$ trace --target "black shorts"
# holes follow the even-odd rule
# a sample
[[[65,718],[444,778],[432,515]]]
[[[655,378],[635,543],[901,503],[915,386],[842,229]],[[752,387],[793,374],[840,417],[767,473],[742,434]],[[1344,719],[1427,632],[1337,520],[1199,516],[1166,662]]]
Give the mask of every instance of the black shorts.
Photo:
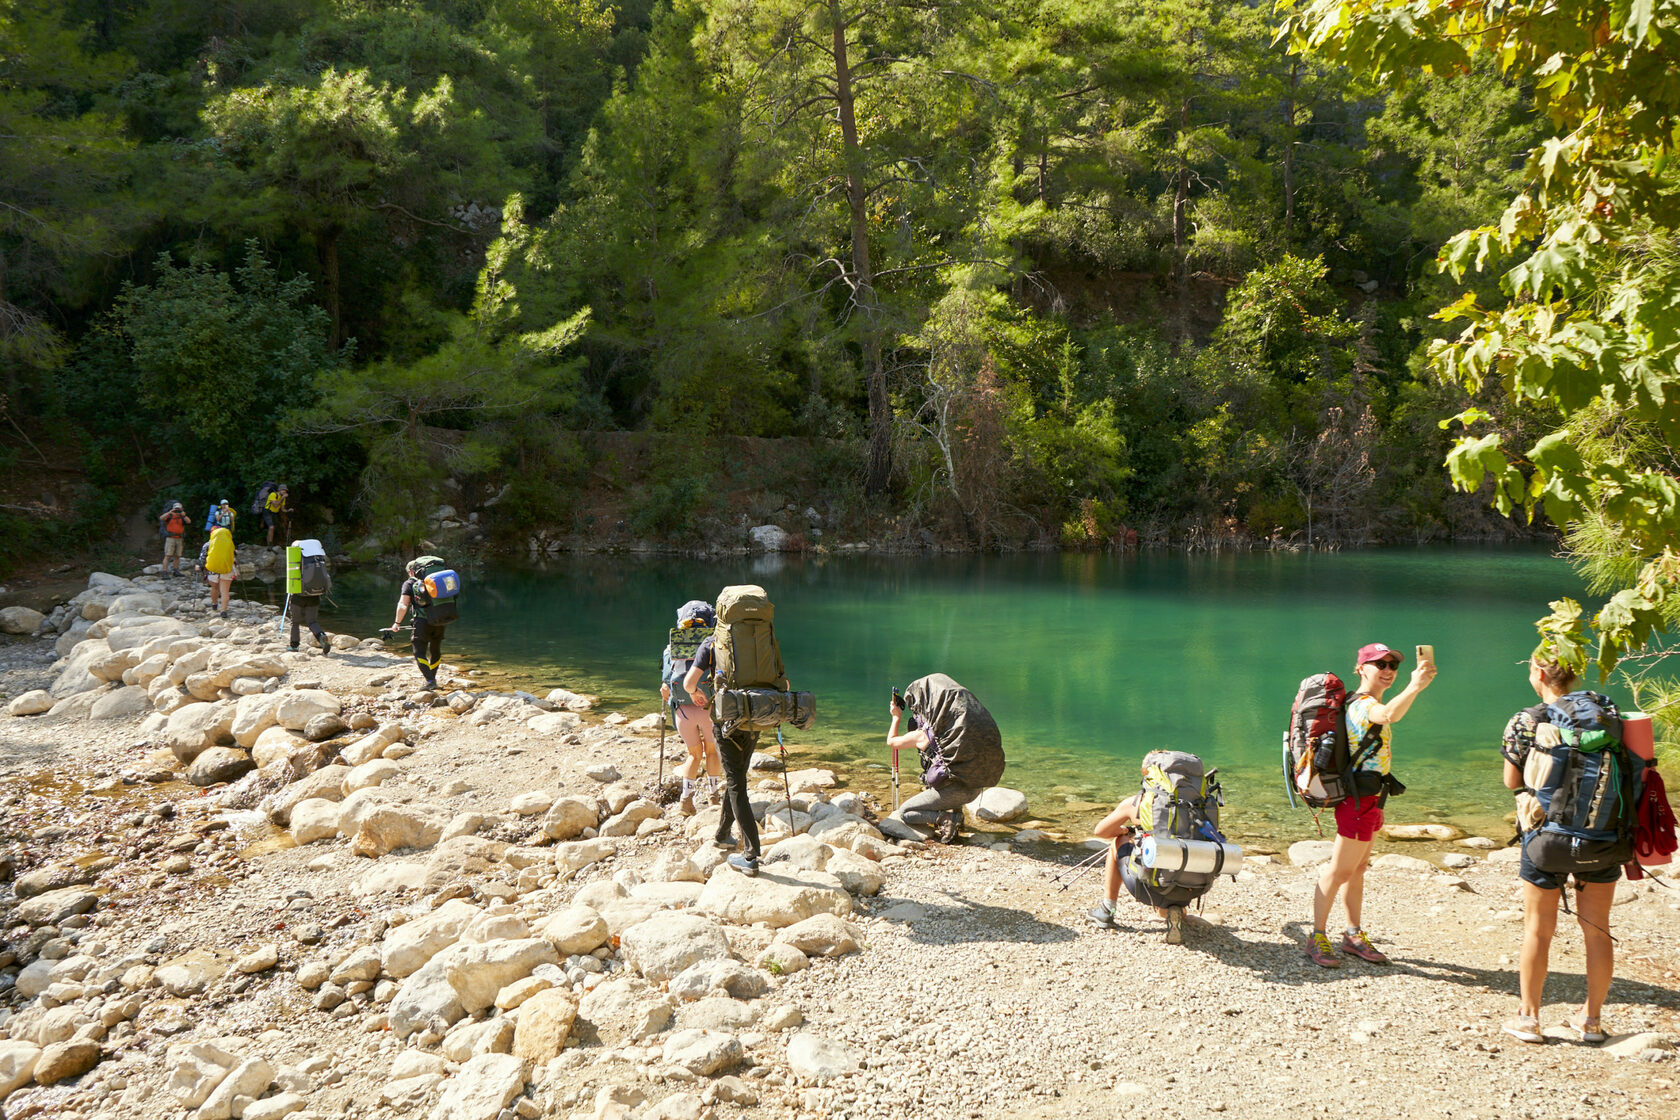
[[[1622,876],[1622,866],[1618,864],[1596,871],[1555,874],[1538,869],[1530,861],[1527,843],[1522,843],[1519,876],[1521,880],[1546,890],[1560,890],[1568,879],[1572,877],[1577,885],[1611,883],[1618,881]]]

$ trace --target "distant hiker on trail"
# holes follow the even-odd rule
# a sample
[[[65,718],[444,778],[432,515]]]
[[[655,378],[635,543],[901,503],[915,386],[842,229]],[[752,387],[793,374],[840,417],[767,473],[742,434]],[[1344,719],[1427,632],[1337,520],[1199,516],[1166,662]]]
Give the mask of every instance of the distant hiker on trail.
[[[1186,905],[1205,894],[1219,874],[1235,875],[1241,866],[1241,848],[1227,842],[1217,826],[1223,796],[1213,770],[1206,770],[1198,756],[1179,751],[1152,751],[1143,758],[1141,791],[1122,801],[1092,832],[1095,837],[1112,841],[1107,852],[1103,901],[1088,914],[1100,926],[1115,928],[1117,897],[1122,886],[1137,900],[1153,908],[1166,922],[1166,942],[1174,945],[1182,942]]]
[[[677,612],[678,625],[670,632],[669,640],[662,653],[661,692],[663,702],[672,707],[675,726],[690,754],[682,772],[683,782],[680,810],[686,817],[695,813],[694,795],[698,788],[702,765],[706,773],[709,799],[717,800],[720,765],[716,733],[708,704],[695,702],[683,684],[698,659],[701,649],[706,649],[708,666],[712,663],[712,634],[717,615],[709,603],[697,600],[685,603]],[[708,678],[704,669],[698,676],[702,682]]]
[[[183,558],[184,536],[189,521],[181,502],[175,500],[158,519],[160,531],[164,541],[163,575],[167,578],[181,576],[181,563]]]
[[[319,623],[319,608],[322,597],[331,591],[331,581],[324,549],[318,540],[311,539],[294,542],[287,551],[287,591],[286,610],[290,617],[290,651],[298,651],[300,646],[300,625],[308,629],[319,645],[323,656],[330,656],[331,650],[328,637]]]
[[[267,531],[267,544],[272,546],[277,528],[281,530],[281,539],[285,541],[290,529],[290,510],[288,504],[288,487],[282,484],[268,494],[263,500],[262,521]]]
[[[1383,807],[1394,784],[1391,777],[1391,726],[1405,716],[1419,694],[1432,682],[1437,670],[1431,661],[1419,662],[1405,688],[1385,705],[1382,697],[1395,681],[1403,655],[1379,642],[1362,646],[1355,657],[1360,686],[1346,707],[1347,737],[1350,743],[1363,743],[1369,733],[1380,744],[1363,759],[1354,774],[1355,791],[1334,807],[1337,831],[1331,858],[1319,876],[1313,903],[1313,929],[1306,952],[1309,959],[1324,968],[1343,966],[1325,930],[1338,892],[1342,893],[1348,924],[1338,949],[1372,963],[1387,964],[1389,959],[1372,945],[1361,924],[1364,880],[1375,835],[1384,825]]]
[[[231,587],[237,575],[235,560],[235,548],[230,530],[219,526],[212,529],[195,562],[195,572],[206,572],[211,592],[211,607],[226,616],[231,595]],[[218,594],[221,602],[217,608]]]
[[[209,511],[204,528],[207,533],[219,527],[226,529],[231,533],[234,528],[236,520],[236,513],[227,499],[223,498]]]
[[[1520,869],[1525,916],[1519,971],[1520,1015],[1503,1023],[1503,1031],[1526,1043],[1545,1043],[1539,1019],[1559,901],[1571,877],[1575,884],[1577,918],[1584,940],[1586,989],[1584,1003],[1566,1021],[1584,1042],[1601,1043],[1607,1038],[1599,1016],[1613,979],[1614,945],[1609,931],[1611,908],[1623,863],[1633,858],[1631,813],[1645,765],[1622,746],[1622,721],[1614,704],[1602,694],[1573,690],[1577,677],[1569,667],[1536,659],[1529,665],[1529,682],[1542,703],[1519,711],[1508,721],[1502,744],[1504,785],[1517,793],[1518,826],[1522,837]]]
[[[406,566],[407,579],[402,585],[391,630],[397,630],[411,610],[414,615],[412,643],[415,659],[427,688],[436,689],[443,640],[447,624],[458,618],[459,577],[455,572],[444,567],[441,559],[434,556],[423,556],[411,560]]]
[[[920,830],[929,828],[942,844],[956,840],[962,820],[962,807],[1000,780],[1006,765],[999,728],[992,716],[971,692],[944,674],[932,674],[912,682],[904,691],[902,707],[895,693],[889,704],[891,723],[886,737],[896,769],[898,751],[908,748],[916,750],[921,760],[924,791],[906,800],[890,818]],[[906,706],[911,714],[910,730],[899,734],[900,722]]]

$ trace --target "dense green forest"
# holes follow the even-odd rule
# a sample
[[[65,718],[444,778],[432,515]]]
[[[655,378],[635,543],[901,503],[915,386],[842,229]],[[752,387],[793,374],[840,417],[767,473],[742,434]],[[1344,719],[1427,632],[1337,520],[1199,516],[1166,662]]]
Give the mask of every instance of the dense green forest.
[[[1483,493],[1455,493],[1442,464],[1455,437],[1439,423],[1473,405],[1515,446],[1557,419],[1556,403],[1435,373],[1426,348],[1458,329],[1431,316],[1467,292],[1497,295],[1495,276],[1436,266],[1448,238],[1498,217],[1535,174],[1528,154],[1556,132],[1526,80],[1483,53],[1405,79],[1292,46],[1280,29],[1296,6],[1207,0],[673,0],[0,0],[0,469],[13,477],[72,462],[87,482],[69,529],[94,539],[121,503],[247,495],[265,477],[393,542],[418,538],[437,503],[499,493],[485,525],[519,542],[536,526],[580,530],[582,492],[623,478],[631,530],[671,538],[724,515],[726,488],[755,481],[734,437],[768,437],[790,448],[775,488],[855,528],[919,526],[974,545],[1101,545],[1123,530],[1177,544],[1232,537],[1350,543],[1506,532]],[[50,528],[13,502],[0,525],[0,564]],[[629,433],[638,464],[600,469],[604,433]]]

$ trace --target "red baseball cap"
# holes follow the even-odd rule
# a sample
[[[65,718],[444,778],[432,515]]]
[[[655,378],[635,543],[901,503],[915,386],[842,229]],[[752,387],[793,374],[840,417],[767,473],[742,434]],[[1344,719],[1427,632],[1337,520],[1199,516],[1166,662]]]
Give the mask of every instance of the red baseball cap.
[[[1360,648],[1356,657],[1356,666],[1361,666],[1367,663],[1378,660],[1390,654],[1394,655],[1398,660],[1404,660],[1403,654],[1381,643],[1370,643]]]

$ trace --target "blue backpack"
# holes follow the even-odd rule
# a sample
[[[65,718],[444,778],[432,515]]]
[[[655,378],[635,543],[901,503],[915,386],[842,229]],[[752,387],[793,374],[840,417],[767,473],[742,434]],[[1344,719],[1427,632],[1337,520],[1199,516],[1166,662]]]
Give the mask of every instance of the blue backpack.
[[[1538,723],[1554,725],[1562,742],[1555,747],[1534,746],[1524,764],[1524,792],[1534,797],[1545,817],[1541,823],[1523,837],[1523,845],[1530,862],[1537,870],[1556,875],[1602,871],[1631,860],[1638,793],[1643,780],[1644,762],[1622,745],[1622,724],[1605,695],[1579,690],[1532,711]]]

